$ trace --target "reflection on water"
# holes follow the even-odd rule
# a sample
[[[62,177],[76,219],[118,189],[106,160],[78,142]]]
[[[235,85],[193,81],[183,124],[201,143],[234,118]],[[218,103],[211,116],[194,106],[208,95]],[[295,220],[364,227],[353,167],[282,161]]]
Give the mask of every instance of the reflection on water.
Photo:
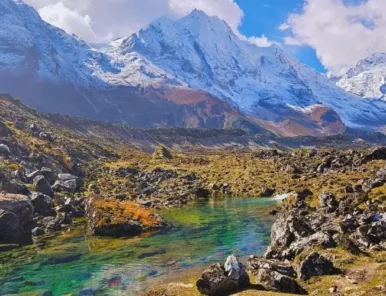
[[[0,253],[0,295],[9,294],[19,294],[25,292],[37,292],[38,295],[49,291],[54,295],[72,294],[77,295],[136,295],[157,281],[169,280],[182,271],[199,267],[203,268],[213,262],[223,262],[227,255],[234,253],[241,257],[253,254],[262,254],[269,243],[270,228],[275,218],[268,214],[270,208],[276,204],[279,200],[242,198],[232,198],[197,202],[182,209],[164,210],[160,213],[173,225],[160,232],[130,239],[89,238],[83,234],[83,227],[79,227],[52,240],[43,241],[38,244],[7,252]]]

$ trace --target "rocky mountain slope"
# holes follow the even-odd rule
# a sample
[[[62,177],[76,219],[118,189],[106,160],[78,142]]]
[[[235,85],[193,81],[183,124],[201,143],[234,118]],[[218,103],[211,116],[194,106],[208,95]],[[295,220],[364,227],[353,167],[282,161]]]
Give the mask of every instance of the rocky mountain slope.
[[[340,77],[335,78],[337,81],[337,85],[349,92],[365,98],[374,98],[385,99],[386,89],[386,53],[375,53],[369,57],[358,62],[356,66],[348,70],[345,74]]]
[[[308,135],[331,135],[344,133],[346,126],[373,129],[384,125],[386,104],[381,100],[364,101],[353,95],[348,94],[321,75],[288,56],[278,47],[261,48],[238,39],[226,23],[216,17],[210,17],[198,10],[179,20],[173,21],[163,18],[155,21],[139,32],[128,37],[117,40],[102,48],[94,49],[80,39],[42,21],[37,12],[19,0],[3,0],[1,4],[0,14],[2,21],[0,28],[0,90],[18,96],[26,103],[43,111],[64,113],[113,122],[123,122],[135,127],[207,127],[214,128],[237,127],[256,133],[265,133],[269,131],[285,136]]]

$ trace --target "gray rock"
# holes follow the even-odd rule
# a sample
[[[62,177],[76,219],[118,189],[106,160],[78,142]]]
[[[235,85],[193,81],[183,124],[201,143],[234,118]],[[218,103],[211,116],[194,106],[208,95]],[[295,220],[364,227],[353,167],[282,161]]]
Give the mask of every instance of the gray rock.
[[[0,242],[9,243],[17,243],[23,240],[30,238],[30,227],[33,223],[33,207],[28,197],[22,195],[10,194],[0,194]]]
[[[4,190],[7,191],[9,193],[26,195],[30,195],[30,191],[28,187],[22,182],[20,180],[14,179],[12,180],[11,180],[9,184],[8,189]]]
[[[225,271],[228,277],[234,280],[239,282],[239,286],[241,284],[248,284],[249,282],[249,278],[246,272],[246,269],[243,264],[239,263],[235,255],[230,255],[232,256],[228,256],[224,266]]]
[[[336,274],[338,271],[334,266],[332,262],[326,258],[315,252],[314,252],[308,256],[300,263],[299,272],[300,278],[303,280],[307,280],[315,276],[329,275]]]
[[[50,185],[44,177],[45,176],[40,175],[36,177],[35,177],[33,181],[33,183],[35,186],[36,191],[37,191],[49,196],[50,197],[54,197],[54,193]]]
[[[27,175],[27,178],[28,180],[33,182],[34,178],[43,174],[38,170],[36,170]]]
[[[16,120],[14,125],[16,129],[23,130],[25,127],[25,123],[23,121],[17,120]]]
[[[249,278],[245,270],[245,267],[240,263],[237,260],[234,256],[230,256],[227,260],[225,267],[218,263],[212,265],[205,270],[202,274],[200,278],[196,283],[197,287],[201,294],[208,295],[227,295],[250,283]]]
[[[272,227],[271,234],[271,246],[275,248],[278,247],[289,247],[292,242],[300,238],[309,236],[314,233],[310,226],[307,222],[299,218],[295,211],[288,213],[279,213],[275,222]]]
[[[1,209],[0,210],[0,243],[6,243],[15,242],[21,234],[22,231],[19,219],[18,218],[14,213]]]
[[[0,136],[2,137],[6,137],[12,134],[11,130],[8,128],[6,124],[1,121],[0,122]]]
[[[0,156],[9,157],[11,153],[11,152],[10,148],[6,145],[4,144],[0,144]]]
[[[49,168],[45,167],[43,167],[40,171],[41,173],[50,184],[53,184],[56,180],[58,177],[56,173],[56,172]]]
[[[279,292],[286,293],[306,295],[307,293],[296,281],[295,279],[282,274],[276,271],[265,269],[259,269],[256,274],[256,282],[261,284],[268,289],[273,289]]]
[[[328,248],[335,247],[336,244],[331,234],[321,231],[315,233],[309,232],[301,232],[307,234],[302,237],[298,235],[295,239],[291,240],[289,244],[279,244],[277,240],[275,241],[272,240],[271,246],[269,246],[264,256],[265,258],[270,259],[278,259],[283,260],[285,259],[292,260],[299,254],[305,250],[314,247],[319,247]],[[280,243],[280,237],[286,237],[287,234],[285,232],[281,232],[280,228],[275,228],[275,235],[279,234],[282,235],[278,237]],[[289,238],[294,237],[294,234],[291,234],[291,227],[285,226],[285,228],[289,233]],[[277,238],[277,236],[274,237]]]
[[[56,181],[52,188],[54,191],[65,192],[73,193],[76,192],[78,185],[76,180],[74,179],[69,179],[71,180],[63,181]]]
[[[37,237],[44,235],[45,233],[44,229],[41,227],[36,227],[30,232],[32,232],[32,236]]]
[[[293,267],[289,264],[281,261],[275,260],[270,260],[255,256],[252,256],[248,259],[247,264],[247,269],[250,273],[255,274],[257,274],[257,271],[261,269],[265,269],[273,271],[276,271],[284,275],[291,277],[296,277],[296,273]]]
[[[58,180],[61,181],[66,182],[64,181],[72,180],[76,180],[79,178],[75,176],[70,174],[64,173],[66,174],[58,174]]]
[[[34,207],[35,212],[43,216],[53,216],[55,215],[55,211],[53,209],[53,202],[51,198],[51,197],[39,192],[33,192],[31,196],[31,202]]]
[[[320,194],[319,199],[319,203],[321,208],[326,208],[328,212],[332,212],[336,210],[339,205],[335,197],[332,193],[327,192],[323,192],[325,193]]]

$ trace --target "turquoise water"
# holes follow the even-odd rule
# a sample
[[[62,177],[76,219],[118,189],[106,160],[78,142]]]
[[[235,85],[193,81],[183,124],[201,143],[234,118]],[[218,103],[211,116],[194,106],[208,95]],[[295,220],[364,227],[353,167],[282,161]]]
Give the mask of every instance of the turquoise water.
[[[76,295],[137,295],[156,283],[173,280],[176,275],[191,269],[204,268],[214,262],[223,262],[229,254],[235,253],[240,257],[263,253],[269,243],[270,229],[274,218],[267,213],[278,201],[271,199],[234,198],[195,202],[182,209],[163,210],[161,214],[173,225],[159,232],[130,239],[112,239],[88,237],[84,235],[83,226],[79,226],[52,240],[44,239],[37,244],[12,251],[0,253],[0,295],[11,294],[41,295],[47,291],[55,295],[71,294]]]

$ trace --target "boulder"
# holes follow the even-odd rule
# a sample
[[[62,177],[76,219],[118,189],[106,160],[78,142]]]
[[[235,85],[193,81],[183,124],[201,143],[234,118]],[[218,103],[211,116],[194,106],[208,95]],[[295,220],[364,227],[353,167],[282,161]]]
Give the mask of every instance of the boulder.
[[[71,180],[78,180],[78,177],[75,176],[70,174],[64,173],[66,174],[58,174],[58,180],[63,182]]]
[[[260,195],[260,197],[272,197],[274,195],[275,191],[275,189],[273,188],[263,187],[265,188],[262,188]]]
[[[22,230],[23,231],[18,218],[14,213],[1,209],[0,210],[0,243],[6,243],[15,242],[21,234]]]
[[[58,177],[56,173],[56,172],[49,168],[45,167],[43,167],[40,171],[40,172],[50,184],[53,184],[56,180]]]
[[[17,119],[14,124],[15,128],[21,130],[23,130],[25,127],[25,122],[18,119]]]
[[[238,281],[238,282],[240,286],[242,285],[249,284],[249,276],[247,275],[245,266],[237,260],[236,256],[232,255],[228,256],[224,266],[225,271],[228,277],[234,280]]]
[[[11,130],[8,128],[6,124],[1,121],[0,122],[0,137],[6,137],[12,134]]]
[[[160,145],[155,149],[154,156],[157,158],[162,158],[171,159],[172,157],[172,155],[169,150],[164,147],[165,146]]]
[[[10,148],[6,145],[4,144],[0,144],[0,156],[9,157],[11,153],[11,152]]]
[[[270,260],[260,257],[254,256],[252,256],[248,259],[247,264],[247,271],[253,274],[256,274],[258,270],[263,269],[265,269],[278,272],[284,275],[291,277],[296,277],[296,273],[293,267],[288,263],[276,260]]]
[[[332,193],[326,192],[325,192],[319,195],[319,203],[321,208],[325,208],[328,212],[332,212],[336,210],[339,205],[335,197]]]
[[[386,158],[386,147],[381,147],[379,148],[375,148],[373,149],[362,158],[361,164],[364,164],[370,161],[377,160],[385,160]]]
[[[315,252],[314,252],[309,255],[300,263],[299,270],[299,275],[302,280],[307,280],[315,276],[329,275],[336,274],[338,271],[334,266],[332,262],[326,258]]]
[[[28,195],[30,194],[30,190],[29,189],[24,183],[19,180],[15,179],[12,179],[8,184],[8,186],[4,187],[4,190],[8,193],[19,194],[24,195]]]
[[[265,254],[265,258],[269,259],[292,260],[306,249],[310,249],[314,247],[331,248],[336,246],[336,243],[331,235],[323,232],[318,232],[306,237],[297,239],[286,248],[274,247],[270,246],[267,250]]]
[[[49,196],[50,197],[54,197],[54,193],[50,185],[44,177],[45,176],[40,175],[36,177],[35,177],[33,181],[34,187],[35,185],[35,190]]]
[[[34,237],[38,237],[44,235],[45,233],[44,229],[41,227],[36,227],[30,232],[32,232],[32,236]]]
[[[34,208],[34,211],[39,214],[43,216],[55,216],[55,212],[53,209],[53,203],[52,198],[39,192],[33,192],[30,198],[31,198],[31,202]]]
[[[259,269],[256,273],[256,282],[261,284],[267,289],[272,289],[279,292],[285,293],[305,295],[308,293],[296,282],[294,278],[284,275],[278,272],[267,269]]]
[[[197,287],[201,294],[208,295],[219,295],[217,296],[227,295],[238,290],[239,288],[247,285],[250,283],[249,278],[247,274],[243,265],[237,261],[236,257],[232,256],[229,256],[224,266],[218,263],[212,265],[206,269],[196,283]]]
[[[76,180],[77,179],[69,179],[71,180],[63,181],[56,181],[54,185],[52,187],[53,190],[57,192],[65,192],[72,193],[76,192],[77,188],[78,188],[78,184]]]
[[[206,189],[202,188],[198,188],[195,190],[195,194],[197,198],[203,198],[208,199],[210,195],[210,191]]]
[[[288,164],[283,170],[285,173],[290,174],[302,174],[303,172],[298,166],[294,165],[292,165]]]
[[[30,235],[30,230],[33,223],[33,207],[28,197],[22,195],[10,194],[0,194],[0,242],[7,243],[17,243],[26,240]]]
[[[41,170],[36,170],[30,173],[26,176],[28,180],[33,182],[34,178],[38,176],[42,175],[40,171]]]
[[[287,213],[279,213],[275,222],[272,227],[271,232],[271,247],[289,247],[292,242],[300,238],[309,236],[314,233],[309,224],[303,219],[298,216],[295,211]]]

